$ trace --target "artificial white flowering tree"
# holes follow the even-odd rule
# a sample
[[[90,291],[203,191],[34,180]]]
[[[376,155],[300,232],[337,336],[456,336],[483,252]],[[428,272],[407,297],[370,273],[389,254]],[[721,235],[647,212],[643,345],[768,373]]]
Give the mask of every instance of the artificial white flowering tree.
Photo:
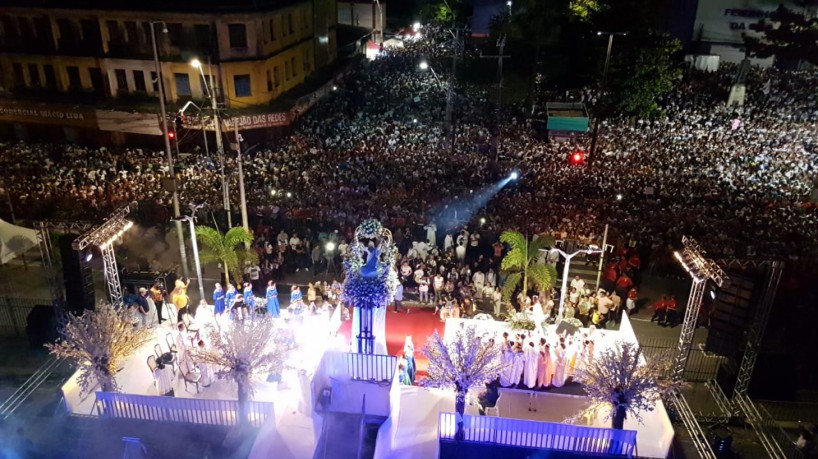
[[[600,406],[610,406],[610,412],[605,419],[611,419],[613,428],[622,430],[625,418],[629,415],[642,422],[641,413],[652,410],[663,395],[682,386],[682,381],[673,381],[668,375],[669,362],[662,359],[643,361],[641,349],[636,343],[617,341],[614,346],[607,348],[592,359],[574,378],[582,384],[587,395],[594,402],[589,407],[568,420],[576,421],[584,417],[593,415]]]
[[[446,341],[435,331],[420,351],[428,360],[427,376],[418,382],[422,386],[454,389],[456,398],[455,409],[458,415],[456,439],[463,439],[463,416],[465,411],[466,395],[470,389],[493,381],[505,367],[501,360],[500,347],[491,340],[483,338],[472,327],[460,328],[451,340]]]
[[[131,313],[124,307],[115,308],[110,303],[101,303],[93,310],[87,310],[81,315],[69,314],[62,331],[62,337],[57,343],[46,345],[52,355],[62,358],[66,358],[76,361],[80,371],[78,382],[82,391],[86,394],[98,382],[103,392],[113,392],[119,390],[114,376],[125,360],[145,344],[154,338],[151,329],[134,327]]]
[[[239,422],[244,425],[249,423],[247,404],[254,391],[252,383],[253,376],[283,371],[288,356],[293,346],[288,331],[272,318],[264,317],[259,319],[232,322],[230,326],[220,329],[210,325],[206,330],[210,344],[209,348],[195,348],[192,353],[194,360],[215,366],[215,374],[218,378],[233,381],[237,384],[237,396],[239,404]]]

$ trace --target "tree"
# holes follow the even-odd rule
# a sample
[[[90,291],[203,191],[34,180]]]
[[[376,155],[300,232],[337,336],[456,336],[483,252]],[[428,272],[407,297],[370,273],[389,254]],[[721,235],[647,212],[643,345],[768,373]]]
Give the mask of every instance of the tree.
[[[809,17],[805,14],[797,12],[780,4],[778,8],[768,19],[763,19],[756,24],[751,25],[750,29],[758,33],[758,36],[743,35],[747,51],[750,56],[761,58],[775,56],[779,59],[794,62],[804,60],[818,66],[818,16]],[[799,2],[806,12],[806,6],[818,4],[815,0],[808,2]]]
[[[502,288],[503,300],[508,301],[522,280],[522,290],[525,294],[531,285],[537,287],[541,291],[552,288],[557,277],[556,268],[550,265],[537,263],[541,250],[556,245],[553,237],[543,235],[531,242],[521,233],[514,231],[504,231],[500,237],[500,241],[511,246],[511,248],[501,262],[501,271],[508,275]]]
[[[642,352],[638,344],[618,340],[614,345],[604,350],[576,374],[576,378],[583,386],[584,390],[593,403],[590,407],[571,417],[568,421],[576,421],[595,412],[598,407],[607,406],[612,409],[605,419],[611,419],[613,428],[622,429],[626,415],[631,415],[642,423],[641,412],[653,410],[657,401],[665,394],[682,387],[682,382],[667,378],[668,361],[657,359],[642,363]]]
[[[62,331],[62,338],[55,344],[46,345],[52,355],[62,358],[72,359],[76,362],[81,372],[78,381],[82,391],[86,393],[98,382],[103,392],[113,392],[119,390],[114,376],[127,358],[154,338],[152,331],[147,328],[135,328],[132,322],[130,312],[124,307],[116,308],[107,303],[101,303],[93,310],[87,310],[81,315],[69,314]]]
[[[454,389],[455,393],[455,410],[459,414],[456,435],[456,439],[463,439],[463,417],[465,410],[465,398],[470,389],[493,381],[505,367],[500,358],[502,349],[491,340],[486,342],[472,326],[457,330],[453,339],[447,342],[442,339],[436,329],[420,351],[429,361],[427,372],[428,376],[419,381],[421,386]]]
[[[221,329],[209,325],[206,332],[211,344],[210,348],[196,348],[191,352],[194,360],[212,365],[218,369],[215,374],[218,378],[233,381],[237,386],[237,397],[239,405],[239,422],[243,425],[249,424],[247,404],[253,393],[252,379],[256,375],[282,371],[291,348],[288,331],[271,318],[264,317],[258,319],[232,322],[229,326]]]
[[[643,39],[638,39],[638,46],[634,45],[617,54],[613,62],[609,87],[609,104],[619,113],[627,116],[654,117],[662,114],[658,101],[660,97],[672,90],[681,73],[672,56],[682,48],[680,42],[666,34],[652,33]],[[634,37],[628,37],[630,42],[634,43]]]
[[[245,262],[258,263],[258,255],[249,247],[253,240],[252,235],[242,227],[233,227],[224,235],[218,230],[204,226],[196,226],[195,230],[198,240],[206,250],[200,251],[200,259],[202,263],[218,262],[223,266],[226,282],[230,282],[230,272],[237,280],[242,278],[242,268]]]

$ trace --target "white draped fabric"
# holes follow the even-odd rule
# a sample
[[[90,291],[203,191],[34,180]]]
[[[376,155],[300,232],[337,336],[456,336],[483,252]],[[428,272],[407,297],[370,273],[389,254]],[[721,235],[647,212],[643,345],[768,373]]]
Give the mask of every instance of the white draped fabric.
[[[11,224],[0,219],[0,264],[5,264],[38,244],[37,235],[35,230]]]

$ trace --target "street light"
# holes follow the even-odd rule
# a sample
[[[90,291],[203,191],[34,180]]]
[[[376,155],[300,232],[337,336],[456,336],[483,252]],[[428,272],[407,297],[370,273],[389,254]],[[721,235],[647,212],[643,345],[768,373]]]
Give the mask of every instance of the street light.
[[[554,248],[557,252],[565,258],[565,262],[563,272],[563,279],[560,296],[560,301],[558,313],[558,319],[561,320],[563,316],[565,303],[567,297],[568,279],[571,259],[575,256],[583,253],[587,255],[595,253],[601,253],[601,250],[591,249],[579,250],[569,254],[560,249]],[[548,252],[548,249],[539,249],[543,252]]]
[[[232,227],[232,219],[230,209],[228,183],[225,177],[224,162],[224,149],[221,128],[221,123],[215,94],[208,85],[203,69],[202,62],[198,59],[194,58],[190,63],[192,67],[197,68],[200,73],[207,97],[210,99],[211,108],[213,113],[217,151],[219,157],[223,200],[223,207],[227,214],[228,223],[228,227]],[[210,77],[212,78],[212,72],[209,68]]]
[[[452,83],[444,84],[437,74],[434,69],[427,61],[423,60],[418,65],[421,70],[430,70],[433,76],[439,85],[446,90],[446,101],[445,124],[446,130],[448,134],[452,134],[452,102],[453,96]],[[453,135],[451,141],[454,145]]]
[[[598,31],[596,36],[608,35],[608,42],[604,66],[602,79],[599,91],[604,92],[609,67],[614,35],[615,36],[626,36],[629,32],[610,32]],[[596,158],[596,148],[598,137],[599,119],[601,114],[597,113],[594,121],[594,125],[592,137],[592,142],[589,161]]]
[[[191,209],[194,215],[185,215],[174,219],[176,222],[181,224],[182,221],[187,221],[189,224],[191,236],[192,247],[194,254],[194,259],[200,294],[200,300],[206,299],[205,295],[198,247],[194,224],[196,218],[195,214],[204,204],[199,205],[191,205]]]
[[[160,127],[164,138],[168,167],[169,172],[172,183],[172,201],[174,213],[174,217],[178,218],[180,214],[179,202],[169,134],[167,123],[167,118],[163,80],[159,59],[157,41],[155,31],[155,27],[158,23],[163,25],[162,31],[164,35],[168,33],[167,24],[163,21],[150,21],[151,36],[156,74],[157,74],[161,117]],[[185,277],[189,277],[188,266],[184,240],[183,229],[180,221],[176,221],[176,227],[180,248],[180,256],[183,273]]]

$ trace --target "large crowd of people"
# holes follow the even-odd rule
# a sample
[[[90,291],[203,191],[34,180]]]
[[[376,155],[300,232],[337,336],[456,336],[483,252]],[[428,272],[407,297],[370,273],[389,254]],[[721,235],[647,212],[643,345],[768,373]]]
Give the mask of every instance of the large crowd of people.
[[[600,130],[599,154],[586,166],[570,165],[568,155],[577,149],[587,150],[587,137],[566,141],[543,140],[534,133],[522,110],[509,109],[500,128],[499,163],[491,162],[493,107],[486,94],[465,85],[456,86],[453,147],[444,131],[446,61],[436,43],[435,33],[427,33],[428,39],[383,52],[381,58],[359,65],[334,92],[303,117],[290,137],[246,155],[244,169],[250,215],[282,230],[307,232],[306,222],[321,222],[321,229],[345,234],[364,218],[376,217],[394,230],[407,229],[412,238],[425,244],[423,226],[434,222],[443,230],[468,226],[495,231],[512,228],[535,234],[544,232],[580,240],[597,240],[607,222],[622,236],[659,250],[678,243],[681,234],[691,234],[713,253],[741,257],[763,252],[775,256],[796,256],[811,252],[818,233],[818,212],[810,202],[818,161],[816,148],[818,109],[814,88],[818,80],[814,73],[756,69],[750,73],[745,106],[728,107],[725,101],[734,67],[710,73],[689,70],[661,103],[666,115],[656,120],[606,119]],[[160,185],[167,170],[164,153],[142,149],[95,149],[74,145],[3,143],[0,164],[6,172],[3,181],[18,217],[98,219],[121,203],[137,201],[160,219],[167,216],[171,195]],[[220,208],[219,167],[213,159],[199,153],[178,159],[176,167],[183,202],[207,202],[212,208]],[[470,206],[479,194],[514,169],[521,179],[502,188],[483,205]],[[546,95],[551,101],[589,101],[599,96],[591,88]],[[239,209],[237,176],[229,174],[232,208]],[[417,67],[422,58],[437,68],[444,82]]]

